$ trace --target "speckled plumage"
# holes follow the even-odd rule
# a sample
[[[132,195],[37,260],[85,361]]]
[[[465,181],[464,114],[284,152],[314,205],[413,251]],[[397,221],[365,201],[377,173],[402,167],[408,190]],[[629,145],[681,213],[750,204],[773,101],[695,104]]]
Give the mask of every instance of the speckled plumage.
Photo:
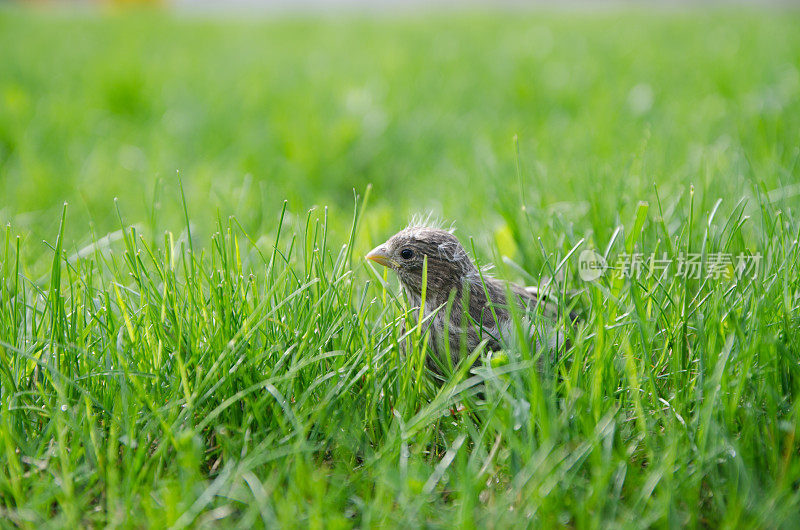
[[[391,268],[396,272],[411,304],[418,307],[421,303],[424,261],[427,257],[427,282],[424,313],[426,317],[436,310],[430,325],[433,351],[443,361],[448,348],[455,366],[463,352],[470,353],[485,339],[487,350],[500,350],[516,337],[506,293],[511,293],[527,327],[526,334],[540,346],[546,344],[552,348],[563,341],[562,334],[552,331],[552,324],[557,314],[551,302],[536,295],[536,289],[523,287],[497,279],[478,270],[459,241],[451,231],[423,226],[411,226],[399,232],[367,255],[369,259]],[[447,302],[452,295],[453,300],[448,319]],[[429,364],[436,372],[436,362],[429,358]],[[468,319],[463,309],[465,303],[464,296],[468,305]]]

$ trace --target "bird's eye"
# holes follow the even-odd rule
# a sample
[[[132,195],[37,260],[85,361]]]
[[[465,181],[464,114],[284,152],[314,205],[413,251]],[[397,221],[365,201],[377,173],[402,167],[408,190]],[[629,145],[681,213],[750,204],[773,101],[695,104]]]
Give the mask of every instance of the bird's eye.
[[[400,254],[403,259],[407,260],[411,259],[414,255],[414,252],[410,249],[406,248],[408,249],[403,249]]]

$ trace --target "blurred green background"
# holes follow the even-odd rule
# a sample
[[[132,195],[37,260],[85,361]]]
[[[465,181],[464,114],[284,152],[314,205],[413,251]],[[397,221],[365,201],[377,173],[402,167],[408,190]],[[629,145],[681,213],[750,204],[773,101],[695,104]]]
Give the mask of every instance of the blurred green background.
[[[67,248],[118,228],[113,199],[118,196],[127,220],[154,234],[183,228],[177,172],[184,181],[191,220],[200,236],[211,231],[218,215],[235,215],[250,233],[271,230],[285,198],[296,215],[315,205],[330,207],[334,228],[351,220],[353,192],[374,185],[366,226],[369,241],[388,235],[414,213],[431,211],[458,224],[460,233],[503,240],[505,215],[526,203],[540,228],[556,222],[606,239],[620,217],[639,200],[654,200],[653,183],[664,197],[678,197],[693,183],[705,208],[719,197],[735,199],[752,192],[753,174],[767,191],[796,181],[800,123],[800,16],[794,11],[664,10],[645,12],[606,10],[582,12],[537,11],[458,14],[433,13],[302,15],[193,14],[164,11],[38,11],[10,9],[0,10],[0,220],[27,236],[27,253],[47,250],[38,240],[54,240],[63,201],[70,202]],[[514,139],[519,136],[519,178]]]
[[[800,504],[798,446],[800,439],[797,210],[800,195],[800,11],[775,8],[617,8],[436,12],[423,10],[271,13],[109,8],[83,5],[83,9],[0,7],[0,223],[12,225],[0,235],[0,525],[111,526],[235,525],[382,526],[792,527]],[[564,290],[580,289],[577,326],[566,329],[570,349],[550,367],[514,348],[490,357],[467,380],[467,363],[442,387],[423,374],[428,336],[417,316],[358,256],[422,211],[456,222],[462,241],[474,236],[480,260],[510,256],[520,267],[498,265],[498,277],[536,283],[573,247],[606,249],[608,257],[664,251],[677,265],[690,252],[707,264],[722,253],[764,258],[759,274],[735,279],[663,273],[583,282],[566,258]],[[76,260],[75,250],[120,228],[114,197],[127,225],[145,238],[98,245]],[[350,235],[354,191],[362,195],[373,186],[354,248],[342,246]],[[195,241],[187,253],[179,173]],[[64,201],[69,203],[65,237],[55,244]],[[305,213],[314,206],[329,208],[324,230],[317,211],[306,226]],[[277,246],[277,221],[286,199],[289,214]],[[241,238],[233,214],[256,245]],[[16,234],[22,235],[19,269]]]

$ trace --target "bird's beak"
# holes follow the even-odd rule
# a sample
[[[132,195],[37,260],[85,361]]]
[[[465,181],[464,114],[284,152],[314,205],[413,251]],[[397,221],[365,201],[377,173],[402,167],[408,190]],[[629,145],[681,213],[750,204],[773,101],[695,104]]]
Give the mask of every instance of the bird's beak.
[[[392,268],[396,266],[396,262],[390,258],[388,252],[384,246],[378,246],[366,255],[366,259],[373,261],[383,266]]]

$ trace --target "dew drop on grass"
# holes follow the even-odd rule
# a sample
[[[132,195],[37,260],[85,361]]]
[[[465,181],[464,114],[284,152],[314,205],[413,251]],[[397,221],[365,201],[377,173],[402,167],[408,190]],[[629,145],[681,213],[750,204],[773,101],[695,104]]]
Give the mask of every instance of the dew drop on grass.
[[[62,404],[60,408],[61,408],[61,411],[67,411],[68,407],[66,404]]]

